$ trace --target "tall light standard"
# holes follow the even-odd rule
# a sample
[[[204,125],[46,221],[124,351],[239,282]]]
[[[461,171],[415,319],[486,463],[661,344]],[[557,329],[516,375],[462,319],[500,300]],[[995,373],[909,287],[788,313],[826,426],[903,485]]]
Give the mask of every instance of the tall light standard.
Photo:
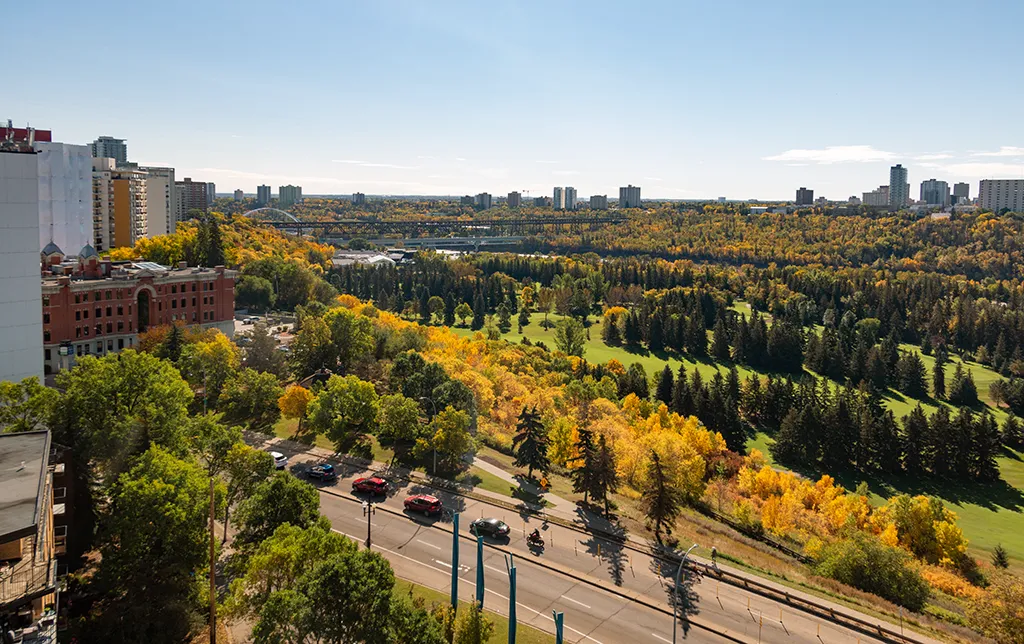
[[[375,512],[376,504],[366,501],[364,501],[362,505],[364,515],[367,517],[367,532],[366,545],[367,549],[371,549],[371,518]]]
[[[427,401],[431,403],[432,410],[432,414],[431,419],[437,415],[436,404],[431,398],[427,397],[420,397],[419,400],[423,401]],[[433,467],[431,473],[436,475],[436,445],[433,450]]]
[[[678,612],[680,603],[679,592],[682,572],[687,558],[691,551],[697,547],[696,542],[685,552],[678,567],[675,580],[675,598],[673,616],[673,637],[672,642],[675,644],[677,640]]]
[[[457,611],[458,605],[458,584],[459,562],[459,512],[453,513],[453,522],[452,565],[451,592],[451,603],[453,611]]]

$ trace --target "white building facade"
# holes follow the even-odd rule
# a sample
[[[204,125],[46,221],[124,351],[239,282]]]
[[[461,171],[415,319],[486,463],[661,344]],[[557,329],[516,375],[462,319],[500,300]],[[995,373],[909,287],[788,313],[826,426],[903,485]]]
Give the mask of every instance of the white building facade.
[[[40,251],[36,247],[40,237],[39,182],[39,168],[36,152],[27,146],[17,149],[0,149],[0,381],[17,381],[29,377],[43,378],[41,283],[39,275]]]
[[[997,211],[1005,208],[1015,212],[1024,212],[1024,180],[1010,179],[989,179],[980,181],[979,196],[979,203],[982,208]]]
[[[88,146],[49,142],[35,142],[33,146],[38,163],[39,233],[38,247],[39,251],[52,241],[66,252],[76,252],[93,241],[92,190],[92,155]]]
[[[565,187],[565,210],[575,210],[577,206],[577,190],[573,187]]]
[[[175,168],[159,167],[143,167],[139,169],[146,171],[147,209],[147,236],[152,237],[158,235],[173,234],[176,230],[176,225],[178,212],[177,201],[177,193],[175,189]]]
[[[626,187],[620,187],[619,194],[619,208],[639,208],[641,205],[640,187],[632,186],[631,184]]]
[[[895,209],[903,208],[909,204],[909,184],[907,181],[908,175],[907,170],[900,163],[890,168],[889,197],[889,207]]]

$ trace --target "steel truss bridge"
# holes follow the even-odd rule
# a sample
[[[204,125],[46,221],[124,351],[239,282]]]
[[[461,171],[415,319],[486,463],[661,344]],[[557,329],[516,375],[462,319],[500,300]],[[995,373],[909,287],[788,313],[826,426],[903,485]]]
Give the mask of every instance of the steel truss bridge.
[[[297,221],[290,219],[261,217],[259,211],[252,211],[254,218],[264,225],[319,237],[343,238],[388,236],[413,237],[424,236],[437,237],[455,234],[472,237],[489,237],[518,236],[558,231],[567,232],[581,232],[627,221],[625,216],[575,216],[462,220],[454,218],[439,218],[420,220],[365,220]]]

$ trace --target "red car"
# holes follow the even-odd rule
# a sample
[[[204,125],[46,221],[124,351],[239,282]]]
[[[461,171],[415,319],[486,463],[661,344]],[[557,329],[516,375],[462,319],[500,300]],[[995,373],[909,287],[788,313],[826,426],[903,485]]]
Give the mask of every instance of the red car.
[[[382,495],[386,494],[387,488],[387,481],[378,477],[365,477],[353,480],[352,488],[354,492],[365,492],[375,495],[379,494]]]
[[[408,497],[404,502],[404,506],[406,510],[416,512],[421,512],[426,515],[439,514],[442,512],[442,504],[440,500],[434,496],[423,494]]]

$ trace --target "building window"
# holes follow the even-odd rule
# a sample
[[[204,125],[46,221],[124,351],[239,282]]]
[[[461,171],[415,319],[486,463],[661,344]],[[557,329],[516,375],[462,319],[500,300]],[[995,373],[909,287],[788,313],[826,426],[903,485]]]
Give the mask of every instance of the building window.
[[[106,298],[107,300],[111,300],[112,298],[112,292],[111,290],[107,290],[106,293]]]
[[[118,305],[117,308],[117,315],[119,316],[123,315],[123,307],[122,305]]]
[[[98,302],[99,301],[101,300],[101,295],[102,295],[100,291],[95,291],[94,294],[94,301]]]
[[[97,354],[102,354],[103,352],[103,342],[101,341],[97,341],[96,346],[97,344],[96,350]]]
[[[51,350],[49,349],[45,349],[44,352],[44,360],[46,361],[50,361],[51,359]]]
[[[196,284],[194,281],[191,286],[192,293],[196,291]]]
[[[118,321],[117,324],[117,330],[118,332],[122,332],[124,328],[124,322],[122,321]]]
[[[196,312],[193,312],[192,315],[192,320],[193,322],[197,321],[197,316]]]
[[[51,337],[50,331],[48,330],[44,330],[44,334],[43,332],[45,342],[49,342]],[[49,350],[47,350],[47,353],[49,353]]]
[[[106,309],[105,315],[108,317],[112,316],[112,308],[111,306],[107,306]]]
[[[50,306],[50,297],[48,296],[44,296],[42,300],[43,302],[43,306],[46,307]]]
[[[81,355],[82,357],[82,345],[76,345],[76,355],[80,357]]]
[[[113,326],[111,322],[107,322],[106,325],[106,333],[111,333],[113,329]]]
[[[82,330],[83,330],[83,335],[87,337],[89,334],[89,328],[88,326],[84,326]]]
[[[158,311],[162,311],[162,301],[159,301],[158,304]]]
[[[185,308],[186,304],[186,298],[181,298],[180,306],[183,308]]]
[[[172,285],[171,289],[171,293],[174,294],[178,293],[177,292],[177,288],[176,285]]]
[[[177,301],[176,299],[172,299],[170,303],[172,309],[176,309],[177,307]]]
[[[84,309],[82,312],[82,315],[83,319],[88,319],[89,317],[89,311],[88,309]]]
[[[66,487],[55,487],[54,490],[53,497],[55,500],[64,499],[66,496]],[[55,536],[66,536],[66,526],[55,526]],[[64,535],[57,535],[57,527],[64,527]]]
[[[80,321],[81,319],[81,311],[76,309],[75,316],[76,321]]]
[[[95,327],[95,334],[97,335],[101,335],[102,333],[102,324],[96,324]]]
[[[98,319],[102,317],[102,308],[96,308],[95,313],[95,317]]]
[[[48,312],[44,312],[43,315],[43,320],[44,324],[49,324],[50,322],[50,315]]]
[[[81,300],[80,294],[75,294],[75,303],[78,304],[82,301]]]
[[[107,343],[107,350],[109,351],[113,351],[113,340],[108,340]]]
[[[128,306],[128,315],[130,316],[132,313],[132,306],[130,303]]]
[[[91,345],[89,344],[83,344],[82,346],[83,352],[85,355],[89,355],[91,352]]]
[[[124,348],[124,340],[123,338],[119,338],[118,341],[118,349],[120,350]]]
[[[82,335],[81,331],[81,327],[76,327],[76,338],[80,338]]]
[[[122,299],[123,297],[123,289],[117,289],[117,297],[118,299]]]
[[[214,298],[212,295],[209,302],[210,306],[214,306]]]
[[[196,297],[192,297],[192,306],[195,307],[197,302],[197,298]]]

